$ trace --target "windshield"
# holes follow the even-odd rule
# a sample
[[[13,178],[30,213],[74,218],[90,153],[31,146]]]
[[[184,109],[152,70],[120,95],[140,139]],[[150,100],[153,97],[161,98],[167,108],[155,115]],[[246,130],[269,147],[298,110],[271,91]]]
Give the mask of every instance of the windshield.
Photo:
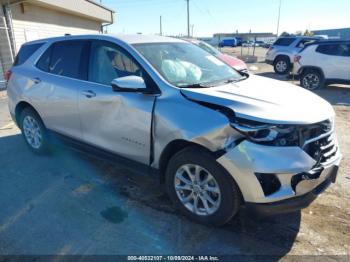
[[[199,41],[198,46],[201,48],[215,56],[222,54],[219,52],[220,51],[210,45],[204,42],[200,42]]]
[[[195,45],[188,43],[146,43],[144,44],[134,44],[134,46],[153,66],[169,83],[179,87],[191,87],[195,86],[200,87],[208,87],[226,80],[234,81],[239,80],[243,77],[239,73],[214,56]]]

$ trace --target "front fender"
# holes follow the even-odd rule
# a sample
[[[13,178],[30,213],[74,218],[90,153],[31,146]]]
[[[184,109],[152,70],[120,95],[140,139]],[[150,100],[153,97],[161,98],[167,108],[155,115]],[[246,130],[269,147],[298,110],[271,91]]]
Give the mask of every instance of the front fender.
[[[154,143],[154,161],[151,166],[158,168],[160,156],[168,144],[175,140],[179,140],[191,142],[202,146],[213,152],[223,149],[227,144],[242,136],[238,132],[231,127],[227,116],[220,112],[189,100],[182,96],[178,90],[176,90],[177,94],[170,95],[165,97],[158,97],[156,104],[154,114],[153,139]]]

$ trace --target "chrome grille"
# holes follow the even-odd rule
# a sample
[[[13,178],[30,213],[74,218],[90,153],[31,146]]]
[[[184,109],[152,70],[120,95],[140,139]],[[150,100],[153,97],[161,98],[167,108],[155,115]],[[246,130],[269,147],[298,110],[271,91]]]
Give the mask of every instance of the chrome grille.
[[[338,147],[334,131],[334,124],[332,120],[327,120],[320,123],[315,124],[304,127],[301,131],[302,132],[301,137],[303,137],[302,146],[303,150],[311,156],[316,162],[315,167],[319,167],[326,166],[333,162],[337,155]]]

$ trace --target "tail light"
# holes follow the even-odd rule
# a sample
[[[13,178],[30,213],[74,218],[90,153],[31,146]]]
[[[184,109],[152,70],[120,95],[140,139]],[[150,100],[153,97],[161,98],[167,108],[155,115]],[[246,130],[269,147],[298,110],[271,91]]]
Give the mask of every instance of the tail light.
[[[294,56],[294,62],[296,63],[300,61],[301,57],[300,55],[296,55],[298,56]]]
[[[9,81],[11,77],[12,73],[12,71],[10,70],[6,70],[8,71],[5,71],[4,75],[4,79],[7,81]]]

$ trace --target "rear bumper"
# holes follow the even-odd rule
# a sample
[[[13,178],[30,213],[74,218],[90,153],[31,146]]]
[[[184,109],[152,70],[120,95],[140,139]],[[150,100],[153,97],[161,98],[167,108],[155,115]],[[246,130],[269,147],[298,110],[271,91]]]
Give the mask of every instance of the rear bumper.
[[[273,60],[265,59],[265,63],[270,64],[268,65],[273,65]]]
[[[297,63],[293,63],[293,65],[291,73],[294,75],[299,75],[301,71],[302,68],[300,67],[302,67],[300,63],[296,62]]]
[[[317,197],[321,193],[328,188],[330,184],[335,182],[337,176],[338,170],[338,166],[334,166],[326,179],[320,184],[311,191],[303,195],[292,198],[279,201],[271,203],[251,203],[249,202],[245,204],[248,211],[255,214],[266,216],[293,212],[308,207]]]

